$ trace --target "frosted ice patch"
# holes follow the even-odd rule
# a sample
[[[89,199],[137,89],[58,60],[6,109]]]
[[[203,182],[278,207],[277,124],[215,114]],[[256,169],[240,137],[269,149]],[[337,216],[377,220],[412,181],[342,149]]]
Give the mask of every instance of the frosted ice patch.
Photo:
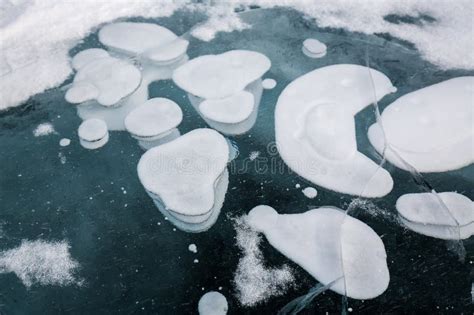
[[[199,111],[207,118],[222,123],[238,123],[243,121],[251,115],[254,107],[254,98],[252,94],[246,91],[240,91],[235,94],[225,98],[219,99],[213,99],[205,100],[199,104]]]
[[[312,187],[307,187],[302,190],[302,191],[305,196],[310,199],[314,199],[317,195],[318,193],[316,189]],[[296,188],[298,188],[297,186]],[[297,185],[298,187],[298,184]]]
[[[107,106],[117,105],[119,101],[133,93],[139,86],[141,82],[141,73],[135,66],[125,61],[115,58],[110,57],[106,58],[101,58],[87,64],[78,70],[71,87],[66,93],[65,97],[68,102],[77,104],[92,100],[96,100],[100,105]]]
[[[36,137],[45,136],[56,133],[56,132],[53,125],[50,123],[41,123],[34,129],[33,134]]]
[[[270,60],[264,55],[257,52],[245,50],[233,50],[217,55],[206,55],[198,57],[189,61],[175,70],[173,74],[173,81],[181,88],[187,92],[199,97],[207,99],[217,99],[231,96],[245,89],[247,85],[261,77],[270,68],[271,64]]]
[[[468,238],[474,234],[474,203],[467,197],[454,192],[443,192],[437,194],[444,204],[446,208],[441,204],[435,193],[415,193],[402,195],[396,202],[396,207],[401,221],[410,229],[418,233],[442,239],[464,239]]]
[[[457,169],[473,163],[474,159],[474,105],[473,101],[474,85],[474,77],[458,77],[411,92],[401,97],[384,109],[381,119],[389,148],[386,152],[387,159],[398,167],[407,170],[407,166],[396,156],[398,155],[412,166],[419,172],[442,172]],[[378,123],[370,127],[368,132],[369,140],[378,152],[382,152],[384,144],[383,134]]]
[[[105,122],[99,119],[89,119],[82,122],[78,129],[78,134],[80,139],[80,143],[84,148],[91,149],[96,149],[101,147],[107,143],[109,138],[109,134],[107,128],[107,126]]]
[[[216,220],[227,188],[228,179],[226,169],[229,157],[229,148],[226,139],[215,131],[210,129],[196,129],[175,140],[149,150],[141,157],[137,167],[139,179],[148,193],[153,199],[162,212],[169,212],[174,220],[173,223],[178,227],[187,231],[186,226],[180,225],[180,221],[189,224],[200,224],[210,220]]]
[[[62,138],[59,143],[60,146],[63,147],[69,146],[71,142],[71,140],[67,138]]]
[[[106,51],[102,49],[96,48],[90,48],[92,49],[87,49],[82,51],[75,55],[72,59],[72,65],[75,70],[78,70],[82,68],[86,65],[98,59],[109,57],[109,53]]]
[[[265,263],[263,255],[260,249],[261,236],[257,232],[250,229],[246,222],[246,216],[235,219],[234,227],[237,233],[236,237],[237,245],[242,252],[234,277],[234,282],[238,298],[240,303],[245,306],[254,306],[265,301],[274,296],[280,296],[286,293],[287,290],[295,285],[295,278],[293,274],[293,270],[286,264],[279,267],[267,267]]]
[[[272,79],[267,78],[262,81],[262,87],[265,89],[269,90],[275,88],[277,84],[277,82],[273,79]]]
[[[203,295],[199,301],[198,305],[198,309],[199,315],[226,315],[228,310],[228,305],[227,300],[224,295],[218,292],[214,291],[210,291]]]
[[[311,58],[320,58],[326,55],[326,51],[327,49],[326,45],[318,40],[313,38],[309,38],[309,39],[304,40],[302,48],[303,53],[307,56]]]
[[[74,275],[79,267],[79,263],[72,258],[69,251],[70,247],[66,241],[58,242],[48,242],[40,240],[34,241],[23,240],[20,246],[6,251],[0,252],[0,274],[14,272],[27,288],[33,285],[57,285],[62,286],[76,284],[80,284]]]
[[[340,64],[325,67],[312,71],[296,79],[285,88],[278,99],[275,114],[275,127],[277,148],[283,160],[295,172],[313,183],[338,192],[367,197],[381,197],[390,192],[393,186],[393,181],[389,173],[363,154],[357,151],[357,145],[355,131],[354,115],[374,101],[374,94],[378,101],[387,94],[397,90],[382,72],[371,69],[358,65]],[[372,84],[372,78],[375,86],[375,92]]]
[[[125,119],[125,127],[133,136],[139,139],[148,139],[150,140],[162,137],[180,124],[183,116],[181,108],[174,101],[164,98],[154,98],[148,100],[144,103],[129,113]]]
[[[343,276],[345,278],[336,281],[330,289],[337,293],[356,299],[369,299],[377,297],[387,289],[389,282],[389,273],[386,261],[386,254],[384,244],[378,235],[367,225],[361,221],[347,215],[341,209],[330,207],[323,207],[298,214],[288,214],[280,215],[272,208],[268,206],[257,206],[248,213],[247,221],[251,228],[264,234],[272,246],[299,265],[320,282],[325,285]]]

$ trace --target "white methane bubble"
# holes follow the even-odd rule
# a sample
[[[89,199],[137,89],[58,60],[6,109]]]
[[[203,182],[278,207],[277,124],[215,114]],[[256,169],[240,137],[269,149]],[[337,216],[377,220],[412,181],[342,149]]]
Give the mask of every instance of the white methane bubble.
[[[467,197],[455,192],[443,192],[439,193],[433,192],[428,192],[424,193],[415,193],[405,194],[398,198],[396,203],[396,207],[400,220],[408,229],[421,234],[441,239],[452,240],[466,239],[470,237],[474,234],[474,202]]]
[[[364,300],[377,297],[387,289],[390,278],[386,260],[387,256],[384,245],[380,237],[365,223],[348,215],[340,209],[333,207],[323,207],[296,214],[278,214],[272,207],[261,205],[252,209],[247,216],[246,221],[253,230],[264,234],[269,243],[277,250],[303,268],[319,282],[323,285],[331,284],[329,289],[341,295],[346,295],[351,298]]]
[[[41,240],[32,241],[24,240],[18,247],[12,249],[0,252],[0,273],[14,273],[22,282],[28,288],[34,285],[56,285],[60,286],[73,285],[80,285],[81,281],[76,278],[76,273],[80,264],[71,257],[69,244],[65,241],[55,242],[49,242]]]
[[[312,38],[307,38],[309,39],[304,40],[302,48],[303,53],[307,56],[311,58],[320,58],[325,56],[326,54],[327,48],[325,44],[316,39]]]
[[[144,153],[140,159],[137,168],[139,180],[160,211],[178,228],[187,232],[202,232],[207,230],[216,222],[225,198],[229,181],[227,167],[229,159],[229,146],[225,138],[214,130],[202,128],[193,130],[172,141],[153,148]]]
[[[126,116],[124,122],[126,130],[130,133],[133,138],[137,139],[139,143],[143,148],[148,149],[158,145],[166,143],[179,137],[180,133],[176,127],[181,123],[183,116],[181,108],[174,102],[166,98],[152,98],[137,107]]]
[[[224,134],[231,135],[243,134],[252,128],[256,121],[263,88],[261,78],[270,68],[272,62],[264,55],[255,51],[243,50],[231,50],[221,54],[200,56],[185,63],[174,71],[172,78],[176,85],[187,92],[189,100],[195,109],[208,125]]]
[[[226,315],[228,310],[228,303],[226,297],[222,294],[218,292],[214,291],[210,291],[203,295],[200,299],[198,305],[198,311],[199,315]]]
[[[474,119],[473,110],[474,76],[465,76],[451,79],[411,92],[402,96],[385,108],[381,115],[381,124],[375,123],[368,129],[368,136],[371,143],[380,154],[385,149],[385,156],[387,160],[398,167],[409,171],[411,166],[419,172],[443,172],[458,169],[474,163],[474,152],[473,148],[474,138]]]
[[[355,115],[374,101],[374,94],[380,99],[386,95],[396,91],[389,78],[379,71],[354,64],[337,64],[316,69],[296,79],[285,88],[278,99],[275,112],[275,136],[278,150],[285,163],[299,175],[315,184],[337,192],[365,197],[383,197],[393,189],[393,181],[389,172],[382,168],[375,162],[357,150]]]
[[[192,243],[194,244],[190,244],[188,247],[188,250],[191,252],[196,254],[198,250],[196,244]]]
[[[262,81],[262,87],[267,90],[270,90],[276,87],[277,83],[276,80],[269,78],[267,78]]]
[[[109,134],[106,123],[102,120],[93,118],[82,122],[78,129],[78,135],[80,140],[80,144],[87,149],[97,149],[103,146],[108,142],[109,138]]]
[[[318,192],[315,188],[311,187],[307,187],[302,190],[302,191],[305,196],[310,199],[314,199],[318,194]]]

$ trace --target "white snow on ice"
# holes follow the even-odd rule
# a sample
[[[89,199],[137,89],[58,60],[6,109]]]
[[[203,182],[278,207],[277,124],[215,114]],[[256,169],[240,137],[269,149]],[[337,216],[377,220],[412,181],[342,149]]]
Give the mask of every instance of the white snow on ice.
[[[88,64],[98,59],[105,58],[110,56],[108,52],[102,49],[96,48],[90,48],[92,49],[87,49],[80,52],[73,57],[71,62],[73,67],[76,71],[79,70]]]
[[[69,251],[70,247],[66,241],[56,242],[48,242],[41,240],[31,241],[25,240],[17,247],[12,249],[0,252],[0,274],[14,272],[27,288],[33,285],[57,285],[62,286],[76,284],[81,284],[74,275],[79,267],[79,263],[72,258]]]
[[[41,123],[34,129],[33,134],[36,137],[45,136],[56,133],[56,132],[53,125],[50,123]]]
[[[280,296],[286,293],[287,290],[295,285],[295,280],[292,269],[285,264],[277,268],[273,267],[267,267],[264,262],[264,258],[259,246],[261,239],[258,233],[250,229],[246,222],[245,216],[235,219],[234,227],[237,233],[236,239],[238,247],[241,249],[243,255],[240,259],[234,277],[234,281],[239,301],[243,306],[253,306],[263,302],[273,296]]]
[[[471,53],[474,49],[472,21],[473,1],[465,0],[438,2],[434,6],[431,0],[380,1],[354,2],[339,0],[320,0],[313,3],[303,0],[279,1],[257,0],[240,0],[227,3],[228,9],[215,9],[214,3],[208,4],[190,4],[186,1],[142,1],[131,6],[127,0],[106,1],[84,0],[53,2],[55,1],[29,1],[5,2],[0,11],[0,21],[2,48],[0,56],[0,89],[3,93],[0,109],[19,105],[33,95],[58,85],[66,79],[72,72],[68,54],[69,50],[99,25],[118,18],[135,16],[152,17],[169,16],[176,10],[184,6],[201,8],[210,14],[211,19],[194,30],[194,35],[206,39],[211,39],[217,31],[230,31],[244,27],[232,12],[234,7],[245,5],[259,5],[264,8],[279,6],[291,7],[314,19],[319,26],[345,29],[368,34],[381,33],[388,33],[395,37],[414,43],[424,58],[444,69],[453,68],[474,69],[474,57]],[[416,17],[427,15],[433,18],[434,22],[424,22],[420,25],[405,23],[392,23],[383,18],[391,14]],[[230,14],[223,14],[218,10],[225,10]]]

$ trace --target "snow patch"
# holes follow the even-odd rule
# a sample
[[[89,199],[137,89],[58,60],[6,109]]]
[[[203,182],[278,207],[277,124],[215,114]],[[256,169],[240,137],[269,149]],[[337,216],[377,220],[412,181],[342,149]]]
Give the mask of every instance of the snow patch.
[[[23,240],[20,246],[6,251],[0,252],[0,273],[14,272],[27,288],[33,285],[56,285],[63,286],[77,284],[81,284],[74,275],[79,267],[79,263],[72,258],[69,251],[70,247],[66,241],[56,242],[48,242],[41,240],[31,241]]]
[[[238,247],[241,249],[243,255],[240,259],[234,277],[234,282],[240,303],[245,306],[253,306],[263,302],[273,296],[279,296],[284,295],[289,288],[295,286],[295,279],[292,271],[289,266],[283,265],[278,268],[270,268],[265,266],[263,255],[259,247],[261,239],[257,232],[251,230],[246,222],[246,216],[235,219],[234,227],[237,233],[236,239]]]
[[[33,134],[36,137],[45,136],[56,133],[56,132],[53,125],[50,123],[41,123],[34,129]]]

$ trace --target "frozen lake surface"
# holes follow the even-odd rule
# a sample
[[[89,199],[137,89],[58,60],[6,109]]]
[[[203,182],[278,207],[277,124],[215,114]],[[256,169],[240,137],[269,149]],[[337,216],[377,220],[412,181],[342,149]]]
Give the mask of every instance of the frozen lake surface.
[[[96,151],[81,147],[77,131],[82,121],[74,105],[65,101],[65,91],[72,86],[72,75],[62,85],[31,97],[21,105],[0,112],[0,314],[56,314],[60,313],[117,314],[197,314],[200,298],[207,292],[216,291],[226,296],[227,304],[221,299],[202,302],[202,310],[216,303],[230,314],[275,314],[293,299],[306,293],[318,283],[310,274],[270,245],[263,236],[258,240],[239,226],[238,219],[256,206],[265,204],[277,209],[280,214],[294,214],[325,206],[347,209],[352,204],[351,215],[369,226],[381,239],[385,247],[390,280],[386,291],[372,300],[348,299],[348,307],[355,313],[469,313],[472,308],[471,292],[474,266],[474,239],[464,239],[465,257],[460,259],[459,243],[425,236],[409,230],[400,222],[395,205],[400,195],[423,192],[410,173],[387,163],[383,165],[393,180],[393,189],[381,198],[361,199],[319,186],[294,172],[284,162],[275,146],[275,107],[282,91],[295,79],[315,69],[336,64],[353,64],[365,66],[368,58],[371,67],[387,76],[397,90],[377,102],[381,111],[403,95],[452,78],[474,75],[472,70],[442,68],[427,61],[413,45],[384,33],[369,35],[340,29],[319,27],[298,11],[285,8],[254,9],[240,14],[246,26],[237,31],[216,33],[213,39],[205,42],[189,35],[188,57],[192,59],[204,55],[221,54],[230,50],[251,50],[265,55],[271,62],[271,67],[261,79],[275,79],[266,83],[271,89],[246,88],[256,101],[249,118],[256,122],[241,129],[222,132],[233,148],[234,157],[227,166],[228,184],[225,199],[215,224],[203,233],[186,233],[177,228],[158,209],[143,187],[137,175],[137,165],[144,151],[127,131],[110,131],[108,142]],[[168,98],[180,106],[183,116],[178,128],[181,135],[198,128],[219,128],[207,124],[186,92],[169,79],[149,84],[149,98]],[[424,173],[423,178],[438,192],[454,191],[474,200],[474,166],[470,164],[460,169],[436,173]],[[130,18],[126,21],[156,23],[167,28],[180,37],[206,18],[202,13],[181,9],[170,16],[154,19]],[[368,128],[377,121],[373,107],[369,106],[354,114],[356,145],[359,152],[378,164],[381,158],[367,137]],[[341,295],[330,290],[318,295],[302,314],[341,313],[343,306]],[[303,40],[316,38],[327,46],[326,56],[310,58],[302,52]],[[107,48],[100,44],[97,29],[69,52],[71,57],[86,48]],[[268,289],[252,292],[253,284],[235,282],[256,279],[235,272],[249,272],[244,266],[254,266],[264,277],[254,283]],[[395,22],[416,24],[418,20],[406,20],[392,16]],[[244,294],[254,294],[262,299],[251,300]]]

